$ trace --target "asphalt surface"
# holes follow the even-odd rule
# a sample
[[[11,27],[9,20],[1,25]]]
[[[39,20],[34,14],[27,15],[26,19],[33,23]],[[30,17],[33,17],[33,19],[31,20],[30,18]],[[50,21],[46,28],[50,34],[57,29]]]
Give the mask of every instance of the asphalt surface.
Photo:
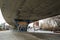
[[[7,31],[0,31],[0,40],[60,40],[60,34],[54,33],[56,34],[50,34],[52,33],[48,34],[50,33],[33,33],[21,32],[14,32],[9,30]]]

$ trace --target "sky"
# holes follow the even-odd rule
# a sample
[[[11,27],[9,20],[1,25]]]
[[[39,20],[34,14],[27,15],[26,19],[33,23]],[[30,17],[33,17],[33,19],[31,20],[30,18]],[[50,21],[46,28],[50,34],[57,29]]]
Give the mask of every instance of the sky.
[[[1,10],[0,8],[0,25],[2,23],[6,23],[6,22],[3,17]]]

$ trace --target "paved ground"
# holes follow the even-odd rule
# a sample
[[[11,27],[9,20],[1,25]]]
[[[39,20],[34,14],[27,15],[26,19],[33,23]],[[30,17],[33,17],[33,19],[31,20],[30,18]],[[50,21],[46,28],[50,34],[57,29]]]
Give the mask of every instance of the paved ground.
[[[46,40],[60,40],[60,33],[30,33],[33,35],[37,37],[38,38]]]
[[[36,37],[31,35],[24,32],[24,33],[17,32],[5,31],[1,31],[0,34],[0,40],[41,40],[43,39],[36,38]]]
[[[44,33],[46,34],[42,33],[44,34],[40,33],[32,33],[20,32],[22,33],[18,32],[8,31],[1,31],[0,34],[0,40],[60,40],[60,34],[50,34]]]

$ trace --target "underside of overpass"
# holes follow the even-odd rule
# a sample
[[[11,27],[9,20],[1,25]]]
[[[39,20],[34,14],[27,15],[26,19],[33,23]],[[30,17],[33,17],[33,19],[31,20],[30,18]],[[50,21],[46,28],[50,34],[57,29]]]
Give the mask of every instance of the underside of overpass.
[[[55,16],[60,14],[60,0],[0,0],[0,6],[2,13],[4,17],[8,24],[9,23],[11,25],[15,25],[14,22],[15,19],[23,20],[27,20],[34,21],[47,18],[50,17]]]

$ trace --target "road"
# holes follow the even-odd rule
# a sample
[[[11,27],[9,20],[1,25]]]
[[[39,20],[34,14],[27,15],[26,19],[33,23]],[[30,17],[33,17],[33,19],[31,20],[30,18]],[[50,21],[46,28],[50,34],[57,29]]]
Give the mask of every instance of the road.
[[[32,33],[20,32],[14,32],[9,30],[7,31],[0,31],[0,40],[60,40],[60,34],[50,34],[44,33],[46,34],[42,33]]]

